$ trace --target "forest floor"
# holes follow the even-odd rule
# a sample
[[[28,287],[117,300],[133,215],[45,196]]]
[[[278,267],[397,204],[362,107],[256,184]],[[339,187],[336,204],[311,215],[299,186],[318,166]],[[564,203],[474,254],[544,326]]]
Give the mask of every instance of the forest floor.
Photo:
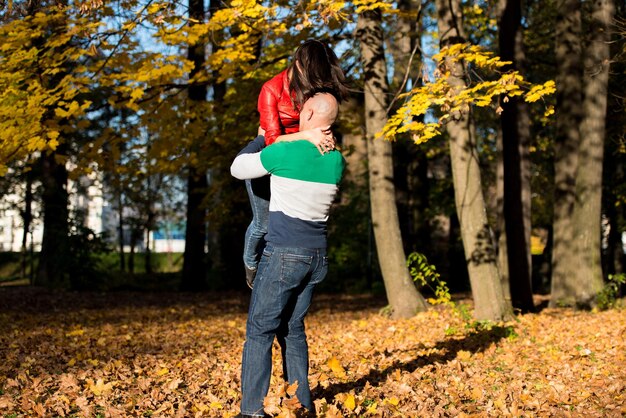
[[[476,324],[467,318],[470,301],[459,301],[456,308],[437,307],[406,320],[392,320],[380,314],[385,301],[371,296],[317,295],[306,324],[310,349],[310,377],[317,414],[322,417],[425,417],[500,416],[546,417],[626,417],[626,309],[586,312],[547,308],[538,313],[518,316],[516,321],[505,324]],[[96,293],[59,293],[24,287],[0,288],[0,417],[232,417],[239,411],[239,376],[249,294]],[[287,389],[279,377],[280,360],[276,349],[272,389],[265,403],[268,411],[284,417],[296,416],[297,402],[280,395]]]

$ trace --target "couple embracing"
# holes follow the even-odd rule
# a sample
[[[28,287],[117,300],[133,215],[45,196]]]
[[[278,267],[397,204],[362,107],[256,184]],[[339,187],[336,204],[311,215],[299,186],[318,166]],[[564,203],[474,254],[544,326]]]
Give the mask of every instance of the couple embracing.
[[[254,218],[246,231],[243,258],[247,283],[252,289],[243,354],[241,380],[242,392],[241,417],[264,417],[263,401],[268,392],[272,366],[272,343],[277,339],[282,351],[284,379],[291,384],[297,383],[296,396],[305,409],[314,414],[308,379],[308,350],[304,322],[315,288],[325,277],[328,269],[326,227],[330,207],[335,197],[345,166],[345,160],[336,148],[331,126],[337,117],[339,102],[348,96],[344,75],[334,51],[321,41],[309,39],[297,49],[288,68],[264,84],[258,99],[260,118],[259,135],[238,154],[231,166],[231,175],[246,181]]]

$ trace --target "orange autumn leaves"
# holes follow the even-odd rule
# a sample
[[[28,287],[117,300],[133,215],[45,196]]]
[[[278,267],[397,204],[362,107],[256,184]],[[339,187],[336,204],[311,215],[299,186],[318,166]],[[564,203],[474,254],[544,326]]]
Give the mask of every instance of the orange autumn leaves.
[[[319,295],[313,304],[307,327],[311,366],[310,379],[317,414],[322,417],[507,416],[555,416],[620,417],[626,413],[626,317],[623,310],[592,313],[548,309],[539,314],[521,316],[512,324],[466,328],[467,323],[454,311],[442,306],[407,320],[390,320],[378,314],[383,302],[374,298]],[[48,293],[32,289],[0,289],[0,417],[232,417],[239,412],[241,351],[245,333],[247,294],[218,295],[146,294],[84,294]],[[296,386],[282,382],[280,357],[276,349],[271,389],[265,403],[267,411],[284,418],[296,417],[301,408],[294,395]]]

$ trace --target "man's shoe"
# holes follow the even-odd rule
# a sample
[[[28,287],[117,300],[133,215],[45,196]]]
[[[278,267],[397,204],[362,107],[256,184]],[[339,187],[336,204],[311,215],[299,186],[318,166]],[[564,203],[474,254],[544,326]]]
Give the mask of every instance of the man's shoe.
[[[245,267],[246,279],[246,283],[251,290],[253,287],[253,283],[255,279],[257,269],[253,269],[246,266],[243,267]]]

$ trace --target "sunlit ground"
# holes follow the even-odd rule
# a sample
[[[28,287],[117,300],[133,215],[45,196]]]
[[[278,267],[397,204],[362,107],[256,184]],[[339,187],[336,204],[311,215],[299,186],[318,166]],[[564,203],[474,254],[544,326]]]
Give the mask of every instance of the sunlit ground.
[[[546,416],[623,417],[626,411],[626,317],[624,309],[597,313],[547,309],[538,314],[523,315],[510,324],[473,324],[460,313],[464,309],[436,308],[407,320],[391,320],[379,314],[385,300],[366,296],[317,296],[307,323],[311,358],[311,382],[318,416],[494,416]],[[191,417],[230,417],[239,412],[239,378],[248,294],[210,294],[54,293],[30,288],[0,288],[0,413],[4,417],[61,416],[90,417]],[[269,410],[289,417],[298,403],[281,398],[280,357],[276,355],[271,395],[266,400]]]

